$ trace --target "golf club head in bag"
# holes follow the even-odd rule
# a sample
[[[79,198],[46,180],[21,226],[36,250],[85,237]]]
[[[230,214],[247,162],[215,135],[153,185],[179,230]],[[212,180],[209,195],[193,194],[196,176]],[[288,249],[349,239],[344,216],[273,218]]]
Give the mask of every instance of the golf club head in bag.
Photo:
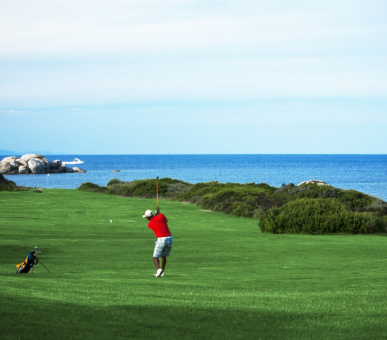
[[[35,248],[34,246],[35,257],[33,259],[33,264],[36,265],[39,263],[39,259],[35,256],[40,253],[41,253],[41,252],[40,248],[36,246]]]

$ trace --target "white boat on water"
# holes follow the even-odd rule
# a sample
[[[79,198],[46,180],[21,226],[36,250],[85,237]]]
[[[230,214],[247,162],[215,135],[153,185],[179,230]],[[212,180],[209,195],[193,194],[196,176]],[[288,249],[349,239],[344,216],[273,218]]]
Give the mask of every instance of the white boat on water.
[[[69,162],[62,162],[62,164],[83,164],[84,162],[77,158],[74,158],[74,160]]]

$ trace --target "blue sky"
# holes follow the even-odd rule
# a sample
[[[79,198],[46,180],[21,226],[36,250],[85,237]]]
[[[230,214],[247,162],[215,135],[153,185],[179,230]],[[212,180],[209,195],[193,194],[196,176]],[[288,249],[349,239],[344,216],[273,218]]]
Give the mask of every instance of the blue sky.
[[[0,5],[0,149],[21,152],[84,154],[294,153],[387,153],[387,2],[380,0],[291,1],[283,0],[264,1],[256,0],[209,1],[179,0],[125,0],[97,1],[1,0]]]

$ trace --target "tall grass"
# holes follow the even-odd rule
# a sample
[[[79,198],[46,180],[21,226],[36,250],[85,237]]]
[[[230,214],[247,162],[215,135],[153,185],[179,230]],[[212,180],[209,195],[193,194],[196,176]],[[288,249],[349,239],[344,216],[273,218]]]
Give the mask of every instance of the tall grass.
[[[261,233],[254,220],[201,210],[198,206],[163,200],[159,201],[162,210],[166,215],[175,240],[164,278],[155,278],[152,258],[154,235],[141,217],[144,210],[155,207],[155,200],[127,198],[70,190],[43,190],[43,192],[0,192],[0,302],[0,334],[3,339],[273,339],[381,339],[387,337],[386,314],[386,238],[381,236],[355,235],[322,236],[300,235],[277,235]],[[40,258],[52,274],[39,265],[29,274],[17,276],[15,265],[22,260],[35,245],[43,249]]]

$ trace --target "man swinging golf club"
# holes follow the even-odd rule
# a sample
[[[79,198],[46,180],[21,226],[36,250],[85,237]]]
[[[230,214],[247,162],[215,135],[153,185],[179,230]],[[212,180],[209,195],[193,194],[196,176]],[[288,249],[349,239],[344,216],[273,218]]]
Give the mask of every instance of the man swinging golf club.
[[[164,276],[164,272],[167,260],[172,248],[172,237],[167,222],[167,218],[162,214],[160,212],[158,201],[158,176],[157,179],[156,185],[157,197],[157,208],[155,214],[150,210],[145,211],[143,217],[149,220],[148,227],[154,232],[157,239],[155,245],[153,256],[154,263],[156,267],[157,271],[154,275],[158,277]],[[160,257],[161,259],[161,265],[160,262]]]

